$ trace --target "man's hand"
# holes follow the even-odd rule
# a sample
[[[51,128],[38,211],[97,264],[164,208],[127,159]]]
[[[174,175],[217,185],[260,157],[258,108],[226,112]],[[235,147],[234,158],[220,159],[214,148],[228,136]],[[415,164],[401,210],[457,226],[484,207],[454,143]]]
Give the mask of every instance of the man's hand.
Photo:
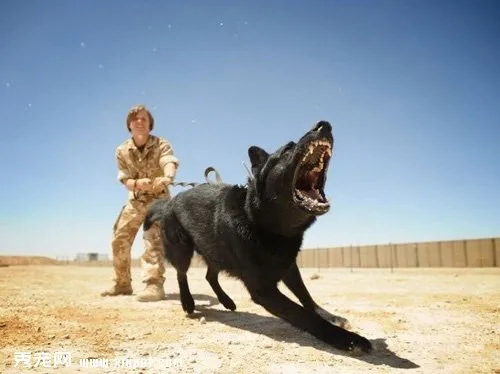
[[[142,191],[148,191],[152,189],[153,185],[151,179],[147,178],[141,178],[143,179],[138,179],[135,185],[136,189]]]
[[[152,188],[154,192],[158,191],[166,190],[167,186],[173,182],[172,178],[168,177],[157,177],[159,178],[155,178],[153,182],[153,186]]]

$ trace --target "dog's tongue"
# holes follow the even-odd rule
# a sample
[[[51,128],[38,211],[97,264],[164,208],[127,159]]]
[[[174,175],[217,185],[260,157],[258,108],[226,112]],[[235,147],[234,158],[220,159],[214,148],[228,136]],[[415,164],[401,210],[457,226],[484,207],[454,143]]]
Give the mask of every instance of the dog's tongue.
[[[311,171],[307,173],[307,178],[306,176],[309,185],[312,190],[317,184],[318,179],[320,174],[319,172]]]

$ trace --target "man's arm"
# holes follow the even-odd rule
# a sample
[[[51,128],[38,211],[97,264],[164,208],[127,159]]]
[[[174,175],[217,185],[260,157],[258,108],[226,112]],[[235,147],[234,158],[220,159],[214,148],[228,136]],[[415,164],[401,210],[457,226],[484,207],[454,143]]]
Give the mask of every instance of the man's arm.
[[[159,164],[160,167],[163,171],[163,177],[156,178],[153,182],[153,189],[155,190],[159,189],[163,190],[167,185],[173,183],[175,179],[176,173],[179,165],[179,161],[174,154],[173,149],[169,142],[165,138],[160,138],[159,151],[160,151]]]
[[[174,181],[177,170],[179,166],[179,161],[175,155],[172,147],[168,141],[164,139],[160,139],[160,166],[164,172],[164,177],[172,177],[172,181]]]
[[[132,179],[127,166],[125,160],[120,152],[116,149],[115,155],[118,168],[118,179],[129,191],[133,191],[139,189],[137,185],[138,179]]]

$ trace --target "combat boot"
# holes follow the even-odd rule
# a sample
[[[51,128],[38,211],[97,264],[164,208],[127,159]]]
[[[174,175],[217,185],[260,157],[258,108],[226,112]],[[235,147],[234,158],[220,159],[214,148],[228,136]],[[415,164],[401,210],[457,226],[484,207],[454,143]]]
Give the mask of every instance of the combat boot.
[[[100,296],[108,296],[127,295],[131,295],[133,292],[132,288],[130,284],[115,284],[114,286],[109,289],[102,292]]]
[[[165,298],[165,294],[164,290],[163,285],[158,282],[148,282],[145,288],[137,294],[136,299],[141,302],[150,302],[163,300]]]

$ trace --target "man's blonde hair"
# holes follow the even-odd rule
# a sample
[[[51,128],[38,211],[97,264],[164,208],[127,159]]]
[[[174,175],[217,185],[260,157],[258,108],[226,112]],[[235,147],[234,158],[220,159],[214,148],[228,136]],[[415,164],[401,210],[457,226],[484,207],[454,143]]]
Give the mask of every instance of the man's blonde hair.
[[[127,128],[129,132],[131,131],[130,127],[130,123],[132,119],[136,116],[137,113],[144,110],[147,114],[149,118],[150,126],[150,131],[153,130],[154,126],[154,118],[151,113],[145,105],[141,104],[133,106],[130,110],[129,110],[126,118],[126,122]]]

